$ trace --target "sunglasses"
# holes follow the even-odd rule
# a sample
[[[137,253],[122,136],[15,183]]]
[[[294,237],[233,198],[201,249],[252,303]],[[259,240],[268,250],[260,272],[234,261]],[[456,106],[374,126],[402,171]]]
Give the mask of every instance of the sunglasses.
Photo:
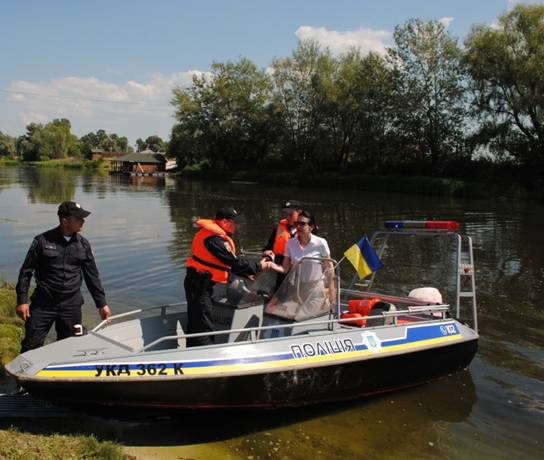
[[[296,224],[294,225],[298,226],[305,227],[303,226],[310,225],[310,223],[308,222],[298,221],[294,223]]]

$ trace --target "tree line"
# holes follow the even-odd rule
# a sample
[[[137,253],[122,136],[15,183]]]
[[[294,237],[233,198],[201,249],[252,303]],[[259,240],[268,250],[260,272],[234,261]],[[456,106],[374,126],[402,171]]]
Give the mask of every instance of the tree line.
[[[0,132],[0,157],[19,158],[24,161],[40,161],[54,159],[74,158],[79,159],[90,159],[93,151],[114,152],[140,152],[147,149],[157,152],[166,152],[168,144],[156,135],[149,136],[144,140],[140,138],[136,140],[135,149],[129,145],[127,137],[112,133],[108,134],[105,130],[101,129],[95,133],[91,132],[79,138],[71,132],[71,122],[66,119],[55,119],[45,124],[30,123],[26,128],[26,133],[18,137],[9,136]]]
[[[290,57],[275,59],[268,69],[259,69],[250,59],[242,58],[236,62],[213,63],[210,73],[194,77],[190,87],[174,89],[172,102],[176,119],[169,144],[169,154],[177,156],[178,166],[236,169],[271,168],[286,169],[300,168],[305,171],[357,171],[371,173],[412,173],[440,175],[488,174],[491,167],[508,171],[516,170],[527,181],[541,186],[544,175],[544,5],[519,5],[499,18],[494,26],[475,25],[461,46],[441,22],[412,19],[395,28],[392,45],[384,55],[373,53],[363,54],[355,49],[337,57],[314,41],[301,41]]]
[[[191,86],[174,88],[172,102],[175,118],[169,142],[153,135],[136,141],[135,150],[165,151],[176,158],[180,168],[247,169],[358,172],[373,174],[413,174],[470,178],[518,179],[534,187],[544,188],[544,5],[520,5],[498,18],[493,26],[475,25],[461,45],[440,21],[410,20],[394,29],[393,44],[384,54],[370,53],[363,55],[357,48],[337,57],[314,41],[302,41],[289,57],[275,59],[267,69],[259,69],[250,59],[242,58],[235,62],[213,63],[209,73],[195,76]],[[0,156],[10,156],[32,161],[66,157],[89,158],[93,150],[133,152],[126,137],[100,130],[79,138],[72,134],[69,120],[57,119],[45,124],[30,123],[25,134],[16,138],[0,133]]]

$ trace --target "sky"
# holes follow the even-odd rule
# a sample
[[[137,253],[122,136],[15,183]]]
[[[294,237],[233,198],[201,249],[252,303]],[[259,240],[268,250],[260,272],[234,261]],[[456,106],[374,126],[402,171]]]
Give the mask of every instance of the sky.
[[[462,42],[474,24],[494,24],[498,17],[518,3],[543,3],[536,0],[529,2],[510,0],[277,0],[204,0],[196,1],[174,0],[92,0],[0,0],[0,131],[15,136],[23,135],[29,122],[46,123],[55,118],[68,118],[72,124],[72,132],[79,136],[102,129],[128,138],[130,142],[156,134],[168,140],[173,123],[172,87],[190,85],[193,74],[208,71],[212,62],[237,61],[244,56],[262,68],[269,67],[274,58],[289,57],[301,39],[314,39],[337,55],[357,45],[363,51],[383,52],[392,42],[393,29],[411,18],[442,21],[452,35]]]

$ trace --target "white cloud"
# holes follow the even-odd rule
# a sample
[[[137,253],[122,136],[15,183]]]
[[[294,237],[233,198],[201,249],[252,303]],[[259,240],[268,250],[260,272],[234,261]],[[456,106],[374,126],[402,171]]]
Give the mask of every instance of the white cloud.
[[[21,121],[25,124],[25,126],[32,122],[37,123],[45,123],[49,121],[50,121],[47,116],[47,115],[41,113],[31,112],[22,112],[21,111],[20,116]]]
[[[439,22],[447,29],[452,22],[453,22],[454,18],[454,17],[449,16],[451,17],[443,17],[438,20],[438,22]]]
[[[13,102],[24,102],[26,99],[24,95],[22,94],[16,94],[18,93],[9,95],[9,100]]]
[[[364,54],[371,51],[383,54],[385,54],[387,46],[392,36],[392,32],[385,30],[377,30],[366,28],[362,28],[352,31],[339,31],[329,30],[323,27],[302,26],[297,29],[296,34],[300,40],[312,39],[317,41],[322,45],[327,47],[335,54],[341,54],[353,47],[358,47]]]
[[[120,84],[110,82],[93,77],[63,77],[44,82],[16,81],[11,83],[8,88],[11,94],[7,98],[9,102],[4,108],[0,107],[0,119],[17,116],[19,123],[15,126],[19,135],[23,133],[27,124],[31,122],[45,123],[55,118],[68,118],[72,123],[72,131],[80,136],[100,129],[126,136],[133,142],[137,138],[157,134],[164,138],[168,138],[173,122],[173,109],[169,103],[172,97],[172,87],[177,86],[187,86],[191,84],[193,75],[204,73],[194,70],[165,75],[160,73],[155,74],[146,82],[130,80]]]

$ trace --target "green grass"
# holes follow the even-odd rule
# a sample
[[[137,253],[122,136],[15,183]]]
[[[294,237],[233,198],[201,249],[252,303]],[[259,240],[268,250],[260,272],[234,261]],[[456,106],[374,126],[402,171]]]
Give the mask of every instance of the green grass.
[[[122,447],[110,441],[99,441],[94,435],[64,435],[60,434],[44,435],[25,433],[13,428],[5,430],[0,430],[0,459],[12,460],[73,459],[92,459],[119,460],[133,458],[123,453]]]
[[[4,375],[4,366],[18,355],[20,351],[20,344],[24,334],[24,326],[22,321],[15,315],[16,297],[15,286],[9,282],[0,282],[0,376]]]
[[[8,429],[0,429],[0,460],[85,459],[106,459],[117,460],[133,458],[123,453],[122,447],[110,441],[100,441],[94,435],[36,434],[22,432],[13,428]],[[3,281],[0,277],[0,377],[4,376],[4,365],[16,357],[20,351],[20,344],[24,334],[24,324],[15,314],[16,297],[15,286],[11,283]]]
[[[51,168],[81,169],[88,170],[109,169],[109,161],[99,160],[90,160],[70,158],[62,159],[54,159],[38,161],[24,161],[17,159],[0,158],[0,166],[19,166],[28,167]]]
[[[12,283],[6,282],[0,277],[0,318],[5,317],[15,317],[15,313],[16,297],[15,287]]]
[[[66,159],[55,159],[38,161],[20,162],[21,165],[28,166],[43,168],[57,168],[80,169],[99,169],[108,167],[108,162],[101,160],[82,160],[70,158]]]
[[[21,162],[17,159],[8,158],[4,158],[0,157],[0,166],[16,166],[20,165]]]

